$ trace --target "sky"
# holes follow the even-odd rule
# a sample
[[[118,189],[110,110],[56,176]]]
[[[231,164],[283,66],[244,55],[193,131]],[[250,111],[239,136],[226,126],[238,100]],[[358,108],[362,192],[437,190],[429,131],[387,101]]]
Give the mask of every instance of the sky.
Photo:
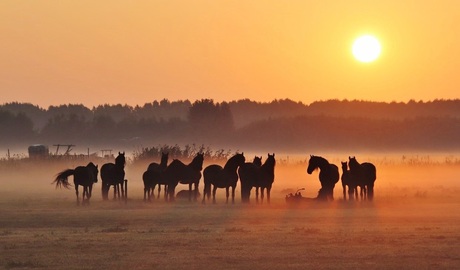
[[[44,107],[62,104],[83,104],[90,107],[102,104],[117,104],[140,105],[165,98],[171,100],[194,100],[209,98],[219,102],[246,98],[263,102],[286,98],[308,104],[318,100],[338,99],[406,102],[412,99],[425,101],[460,98],[458,89],[460,85],[460,1],[393,1],[369,1],[347,0],[339,1],[220,0],[164,0],[160,1],[84,0],[1,0],[0,5],[0,104],[8,102],[27,102]],[[379,39],[382,49],[380,57],[372,63],[362,63],[354,59],[351,50],[354,39],[365,34],[371,34]]]

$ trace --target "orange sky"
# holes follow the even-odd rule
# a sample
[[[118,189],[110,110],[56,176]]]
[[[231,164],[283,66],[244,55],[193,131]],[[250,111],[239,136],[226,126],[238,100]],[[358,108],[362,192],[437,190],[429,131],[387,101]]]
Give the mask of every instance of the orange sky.
[[[460,1],[345,1],[215,0],[112,1],[75,0],[1,0],[0,6],[0,103],[16,101],[33,103],[44,107],[66,103],[81,103],[90,106],[107,103],[118,103],[134,105],[167,98],[171,100],[211,98],[217,101],[247,98],[262,101],[287,98],[306,103],[328,99],[359,99],[379,101],[396,101],[445,99],[460,98]],[[376,62],[363,65],[352,58],[351,45],[355,37],[367,33],[376,35],[382,43],[382,54]]]

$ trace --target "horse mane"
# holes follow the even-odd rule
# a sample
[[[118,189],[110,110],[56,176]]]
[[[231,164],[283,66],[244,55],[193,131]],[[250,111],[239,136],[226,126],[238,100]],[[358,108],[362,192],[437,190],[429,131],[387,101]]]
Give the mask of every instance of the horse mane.
[[[193,159],[188,166],[195,168],[201,171],[204,159],[204,154],[202,153],[198,153]]]
[[[224,166],[224,169],[233,169],[229,167],[231,166],[244,164],[243,163],[245,162],[244,153],[245,152],[241,153],[242,154],[237,153],[230,158],[226,163]],[[241,164],[238,164],[239,162]],[[235,164],[236,162],[237,164]]]

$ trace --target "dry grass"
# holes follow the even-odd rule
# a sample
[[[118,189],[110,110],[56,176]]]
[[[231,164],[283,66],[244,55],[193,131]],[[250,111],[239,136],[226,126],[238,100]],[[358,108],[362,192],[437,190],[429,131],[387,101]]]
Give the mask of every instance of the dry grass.
[[[56,171],[42,168],[39,173],[33,171],[2,175],[0,179],[5,188],[0,193],[0,268],[7,269],[295,269],[347,268],[390,269],[409,269],[458,268],[460,264],[460,202],[457,167],[444,170],[437,167],[425,170],[380,168],[374,202],[345,202],[340,199],[341,186],[335,191],[336,201],[329,203],[311,202],[294,206],[285,205],[283,191],[289,188],[307,187],[304,196],[313,196],[318,188],[317,175],[306,175],[304,167],[278,166],[271,205],[241,205],[238,195],[237,203],[226,205],[222,190],[218,195],[218,205],[182,202],[168,203],[158,200],[148,203],[142,201],[142,190],[137,171],[128,169],[130,192],[130,199],[127,204],[112,201],[102,202],[99,192],[100,184],[96,185],[90,206],[76,207],[74,190],[56,190],[49,184]]]

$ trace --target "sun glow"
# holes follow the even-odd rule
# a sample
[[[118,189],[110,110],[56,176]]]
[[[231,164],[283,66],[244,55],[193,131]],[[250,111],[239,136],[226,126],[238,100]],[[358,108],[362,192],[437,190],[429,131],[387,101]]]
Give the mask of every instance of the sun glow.
[[[367,63],[371,62],[375,60],[379,57],[381,50],[381,46],[378,40],[373,36],[369,35],[365,35],[356,39],[353,44],[352,48],[352,52],[354,56],[358,61],[362,62]]]

